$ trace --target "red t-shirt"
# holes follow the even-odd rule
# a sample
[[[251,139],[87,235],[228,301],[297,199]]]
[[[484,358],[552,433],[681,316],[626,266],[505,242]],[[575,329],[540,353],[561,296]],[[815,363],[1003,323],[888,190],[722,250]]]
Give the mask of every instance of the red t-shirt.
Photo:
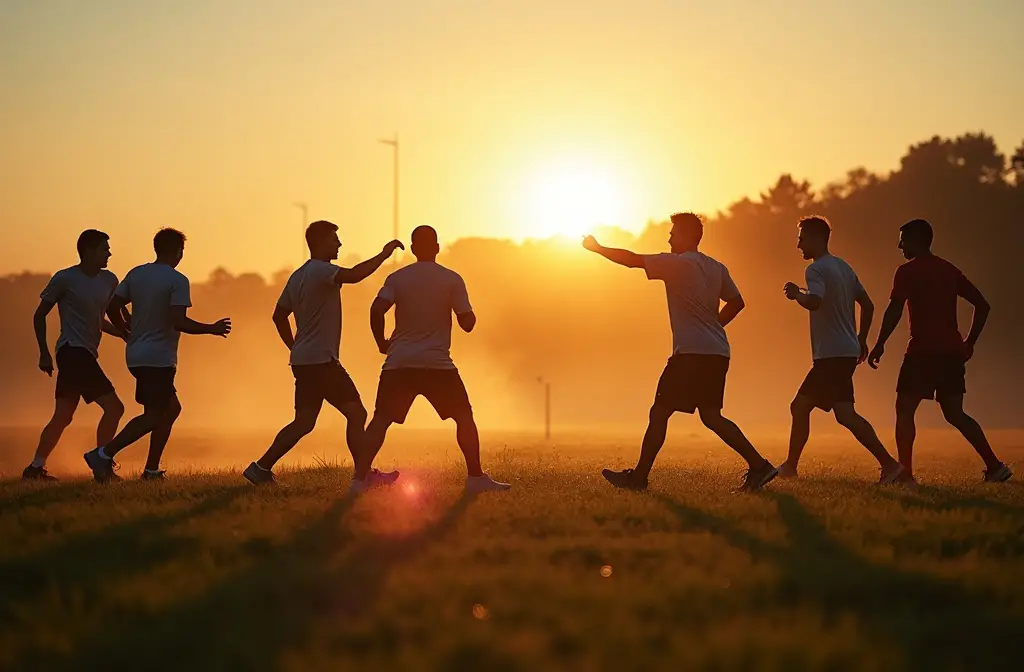
[[[945,260],[933,255],[912,259],[898,268],[894,280],[891,298],[898,301],[906,301],[909,308],[911,338],[907,350],[907,354],[939,355],[962,355],[965,351],[963,339],[959,331],[957,315],[957,303],[960,296],[973,297],[978,295],[978,291],[957,267]]]

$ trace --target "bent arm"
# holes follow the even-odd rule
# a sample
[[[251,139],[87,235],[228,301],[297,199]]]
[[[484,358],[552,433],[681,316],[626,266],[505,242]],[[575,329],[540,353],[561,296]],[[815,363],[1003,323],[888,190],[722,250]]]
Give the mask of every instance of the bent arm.
[[[794,300],[802,307],[809,311],[815,311],[819,309],[823,300],[820,296],[803,291],[801,291]]]
[[[272,319],[278,334],[282,341],[290,351],[294,345],[294,337],[291,324],[289,318],[291,311],[278,304],[273,312]]]
[[[472,311],[456,314],[457,321],[460,327],[464,332],[468,333],[472,332],[476,325],[477,321],[476,314]]]
[[[47,336],[47,326],[46,322],[48,314],[51,312],[55,304],[42,299],[33,316],[33,326],[40,354],[49,354],[49,350]]]
[[[370,310],[370,328],[375,341],[380,351],[385,352],[388,345],[388,340],[385,335],[385,318],[386,314],[393,304],[385,299],[378,297],[372,302]]]
[[[126,302],[124,298],[115,294],[111,299],[105,312],[107,320],[113,328],[121,333],[113,333],[116,335],[126,334],[130,331],[129,316]]]
[[[967,279],[963,278],[958,293],[962,297],[973,306],[974,311],[971,328],[965,341],[972,349],[977,342],[986,324],[991,311],[991,306],[981,292]]]
[[[718,317],[720,324],[724,327],[734,320],[737,315],[745,308],[745,303],[741,295],[737,295],[736,297],[725,302],[719,313]]]
[[[178,331],[185,334],[196,335],[210,335],[214,333],[213,330],[214,325],[196,321],[188,317],[186,313],[187,309],[185,306],[173,306],[171,309],[171,316],[172,326]]]
[[[372,274],[391,256],[391,252],[387,251],[383,251],[377,255],[350,268],[340,268],[336,274],[335,281],[338,285],[345,284],[355,284],[361,282]]]

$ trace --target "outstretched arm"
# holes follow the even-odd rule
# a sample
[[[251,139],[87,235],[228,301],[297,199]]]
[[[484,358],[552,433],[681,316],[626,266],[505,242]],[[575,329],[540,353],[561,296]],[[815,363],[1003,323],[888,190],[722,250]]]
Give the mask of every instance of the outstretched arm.
[[[396,249],[404,249],[404,245],[399,240],[393,240],[387,244],[379,254],[372,258],[362,262],[351,268],[340,268],[335,277],[335,282],[340,285],[343,284],[353,284],[358,283],[370,276],[373,273],[391,256]]]
[[[745,303],[741,295],[737,295],[736,297],[725,302],[720,311],[718,317],[720,324],[724,327],[728,325],[745,307]]]
[[[231,322],[230,318],[223,318],[214,323],[202,323],[191,319],[186,315],[187,308],[184,306],[171,306],[171,319],[173,327],[178,331],[182,333],[196,335],[214,335],[223,337],[227,337],[231,330]]]
[[[378,297],[372,302],[370,310],[370,328],[380,353],[386,355],[390,345],[390,341],[385,335],[385,316],[393,304],[388,300]]]
[[[278,304],[275,308],[274,312],[272,316],[272,320],[282,341],[290,351],[294,345],[294,337],[289,317],[292,311]]]
[[[619,265],[631,268],[644,268],[643,256],[628,250],[605,247],[599,244],[593,236],[586,236],[583,241],[583,247],[588,250],[594,252]]]

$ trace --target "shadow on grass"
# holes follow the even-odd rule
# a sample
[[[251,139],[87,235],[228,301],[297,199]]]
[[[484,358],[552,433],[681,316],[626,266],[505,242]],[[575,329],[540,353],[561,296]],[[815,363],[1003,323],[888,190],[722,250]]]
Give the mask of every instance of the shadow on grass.
[[[997,500],[973,496],[965,496],[961,490],[925,485],[919,485],[912,489],[879,489],[881,495],[900,504],[904,507],[938,512],[957,511],[977,511],[993,513],[1019,518],[1024,514],[1024,507]],[[1005,484],[993,484],[993,488],[1005,488]]]
[[[78,480],[53,483],[10,481],[0,484],[0,509],[7,510],[34,507],[44,507],[54,504],[58,504],[79,499],[93,491],[99,486],[92,480]]]
[[[13,558],[0,562],[0,624],[11,621],[18,610],[18,604],[55,590],[62,596],[72,592],[87,601],[94,600],[106,580],[129,573],[140,573],[150,567],[194,550],[195,541],[166,534],[175,526],[223,508],[252,488],[248,486],[213,489],[199,493],[203,498],[195,505],[167,512],[143,515],[123,523],[72,536],[35,554]]]
[[[984,596],[973,594],[953,582],[866,561],[836,542],[818,519],[809,513],[792,495],[772,492],[764,496],[777,504],[779,514],[787,529],[788,545],[773,545],[740,529],[727,520],[680,503],[664,495],[654,495],[687,526],[721,536],[732,546],[749,552],[753,558],[772,560],[781,574],[776,594],[771,597],[773,605],[807,605],[819,608],[832,623],[844,616],[855,615],[859,627],[878,642],[901,652],[908,670],[956,669],[1007,669],[1019,660],[1011,645],[1024,629],[1024,619]]]
[[[314,632],[330,627],[334,643],[351,651],[391,652],[402,644],[388,631],[373,639],[345,632],[344,626],[373,606],[393,567],[412,558],[445,536],[468,508],[473,498],[465,494],[436,522],[409,536],[396,539],[357,539],[342,521],[355,499],[347,495],[333,503],[316,522],[300,530],[285,544],[259,550],[252,564],[211,587],[205,594],[155,614],[144,611],[115,614],[97,635],[80,642],[73,653],[65,655],[34,651],[31,657],[36,669],[72,670],[119,669],[143,664],[146,670],[278,670],[286,653],[300,650]]]

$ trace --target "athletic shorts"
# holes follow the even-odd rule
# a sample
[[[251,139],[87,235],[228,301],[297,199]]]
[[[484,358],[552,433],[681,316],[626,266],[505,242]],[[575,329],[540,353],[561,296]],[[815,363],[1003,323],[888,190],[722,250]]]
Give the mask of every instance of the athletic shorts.
[[[810,399],[814,406],[828,412],[832,410],[837,403],[854,403],[854,388],[853,377],[858,364],[858,358],[848,357],[816,359],[812,368],[807,375],[798,391],[797,395]]]
[[[729,366],[729,358],[724,356],[695,354],[677,354],[670,358],[659,380],[654,404],[675,411],[692,414],[700,407],[721,410],[723,406],[726,379]]]
[[[443,421],[463,413],[469,413],[472,409],[466,388],[457,369],[402,368],[382,371],[378,387],[375,408],[375,415],[399,424],[404,423],[413,402],[419,394],[424,396],[432,406]]]
[[[114,392],[114,386],[102,370],[96,357],[86,349],[63,344],[56,352],[57,375],[55,397],[59,399],[81,399],[89,404],[104,396]]]
[[[946,398],[960,396],[966,394],[966,371],[964,357],[957,355],[929,355],[907,354],[905,358],[898,378],[897,393],[920,399],[931,399],[942,400]]]
[[[136,389],[135,398],[136,402],[146,408],[162,409],[170,407],[176,398],[176,390],[174,384],[176,372],[176,367],[130,367],[129,371],[136,379]]]
[[[295,409],[320,409],[324,401],[339,409],[344,405],[361,402],[359,393],[350,376],[337,360],[327,363],[308,365],[294,365],[292,369],[295,379]]]

